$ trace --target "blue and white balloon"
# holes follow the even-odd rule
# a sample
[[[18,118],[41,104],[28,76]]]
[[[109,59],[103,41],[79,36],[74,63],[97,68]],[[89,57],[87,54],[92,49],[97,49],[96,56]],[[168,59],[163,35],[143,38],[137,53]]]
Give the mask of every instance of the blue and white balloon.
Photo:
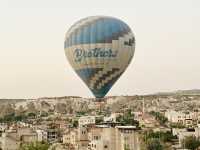
[[[118,79],[123,73],[127,67],[130,63],[133,57],[135,49],[135,38],[132,31],[127,24],[120,20],[112,17],[100,16],[92,16],[81,20],[76,23],[70,28],[66,34],[65,38],[64,47],[66,56],[69,62],[74,70],[90,89],[96,98],[100,98],[104,97]]]

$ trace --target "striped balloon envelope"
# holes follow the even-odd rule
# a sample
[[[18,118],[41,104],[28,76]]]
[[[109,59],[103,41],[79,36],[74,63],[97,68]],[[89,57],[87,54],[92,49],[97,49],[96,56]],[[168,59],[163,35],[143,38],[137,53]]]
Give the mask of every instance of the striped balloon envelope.
[[[135,39],[133,33],[128,25],[122,21],[116,18],[104,16],[91,16],[93,17],[88,17],[81,20],[72,25],[66,34],[64,44],[65,53],[68,60],[74,70],[90,89],[96,98],[103,98],[126,69],[130,63],[133,57],[135,49]]]

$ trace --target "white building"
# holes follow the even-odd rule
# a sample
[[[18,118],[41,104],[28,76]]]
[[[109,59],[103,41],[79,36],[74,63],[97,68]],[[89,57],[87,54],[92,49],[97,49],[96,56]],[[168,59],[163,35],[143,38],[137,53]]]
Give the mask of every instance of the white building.
[[[37,140],[41,142],[42,141],[47,141],[47,132],[45,130],[39,129],[37,131],[36,129],[37,136]]]
[[[70,138],[71,136],[69,131],[68,133],[64,133],[63,135],[63,139],[62,140],[64,144],[70,144]]]
[[[116,120],[119,115],[124,115],[121,113],[113,113],[108,117],[104,117],[104,122],[118,122]]]
[[[1,142],[1,148],[4,150],[18,150],[20,146],[20,142],[21,144],[20,140],[19,136],[18,136],[16,131],[10,131],[8,132],[2,133]]]
[[[79,127],[78,129],[74,129],[69,132],[64,134],[63,137],[63,143],[70,146],[71,149],[78,150],[124,150],[125,147],[130,149],[128,150],[138,150],[140,149],[139,145],[139,139],[136,127],[134,126],[119,126],[113,127],[105,125],[95,125],[97,126],[85,127]]]
[[[132,126],[117,126],[116,129],[116,135],[117,143],[116,141],[117,145],[116,150],[124,150],[124,146],[125,147],[130,150],[139,150],[140,148],[139,139],[138,135],[136,131],[136,127]]]
[[[63,137],[63,143],[66,144],[70,145],[71,147],[71,149],[80,150],[86,150],[89,143],[88,136],[88,131],[86,127],[80,127],[77,129],[75,129],[69,132],[64,134]]]
[[[85,125],[95,124],[95,116],[83,116],[81,117],[80,117],[78,121],[79,125],[79,127],[81,127]]]
[[[143,116],[143,112],[130,112],[134,115],[134,119],[138,121],[140,121],[141,120]]]
[[[111,127],[103,125],[101,126],[97,126],[93,128],[90,129],[89,134],[89,138],[90,142],[88,148],[88,150],[123,150],[126,148],[128,148],[130,150],[138,150],[140,149],[139,144],[139,140],[137,131],[135,126],[121,126]]]
[[[8,128],[7,124],[3,123],[0,123],[0,131],[4,131]]]
[[[190,136],[194,136],[198,138],[200,137],[200,128],[196,128],[193,130],[187,130],[186,128],[182,129],[175,129],[175,127],[172,131],[172,133],[175,137],[175,134],[178,138],[179,140],[179,146],[181,146],[184,141],[185,138]]]
[[[187,112],[189,113],[182,112],[178,112],[173,110],[169,110],[165,112],[165,116],[168,120],[169,121],[172,123],[178,123],[188,126],[192,126],[194,121],[197,121],[198,118],[196,117],[198,117],[196,113],[194,112]]]

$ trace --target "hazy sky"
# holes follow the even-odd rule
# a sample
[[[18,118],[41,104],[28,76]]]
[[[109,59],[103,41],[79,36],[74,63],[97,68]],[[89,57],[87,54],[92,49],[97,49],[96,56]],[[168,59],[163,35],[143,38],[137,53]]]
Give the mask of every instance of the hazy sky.
[[[53,96],[76,95],[86,97],[92,97],[91,93],[81,80],[72,69],[65,57],[63,46],[65,33],[74,22],[84,17],[96,15],[107,15],[117,17],[125,21],[132,29],[136,37],[136,49],[134,58],[131,64],[126,71],[110,91],[108,95],[129,95],[151,93],[159,91],[168,91],[180,89],[187,89],[200,88],[200,0],[0,0],[0,94],[0,98],[28,98],[44,96]]]

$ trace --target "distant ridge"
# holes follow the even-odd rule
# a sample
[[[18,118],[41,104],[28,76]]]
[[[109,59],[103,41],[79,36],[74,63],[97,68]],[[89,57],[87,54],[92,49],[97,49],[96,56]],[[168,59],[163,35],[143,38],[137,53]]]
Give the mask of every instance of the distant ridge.
[[[102,99],[105,99],[121,97],[130,97],[147,96],[151,96],[168,95],[166,96],[173,95],[200,95],[200,89],[192,89],[190,90],[180,90],[165,92],[159,92],[150,94],[140,95],[129,95],[113,96],[107,96]],[[57,97],[53,96],[55,97],[41,97],[28,99],[26,98],[22,99],[8,98],[0,98],[0,104],[6,102],[12,103],[25,101],[30,100],[49,100],[47,99],[51,100],[53,99],[55,100],[64,99],[73,98],[84,99],[91,100],[95,100],[95,98],[86,98],[78,96],[63,96]]]
[[[169,92],[159,92],[155,94],[157,95],[200,95],[200,89],[193,89],[189,90],[180,90]]]

